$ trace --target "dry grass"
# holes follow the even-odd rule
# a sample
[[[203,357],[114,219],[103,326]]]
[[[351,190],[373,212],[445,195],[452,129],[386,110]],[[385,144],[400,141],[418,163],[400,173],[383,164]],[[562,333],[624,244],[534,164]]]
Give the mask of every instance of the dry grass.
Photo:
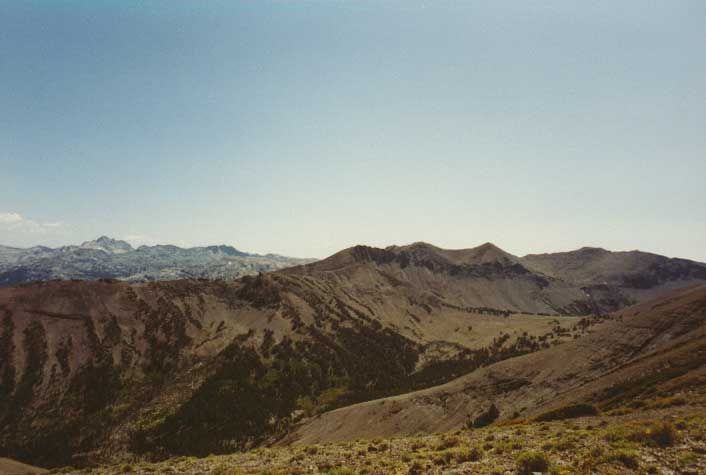
[[[496,426],[450,433],[390,439],[377,439],[299,447],[263,448],[244,453],[196,459],[183,457],[152,464],[140,463],[130,465],[129,473],[136,475],[173,474],[206,475],[297,475],[302,474],[357,475],[431,475],[473,473],[484,474],[528,474],[540,472],[556,475],[580,474],[669,473],[706,473],[706,408],[700,405],[671,405],[667,408],[623,416],[601,416],[546,422],[526,422],[521,424]],[[123,464],[86,470],[69,469],[64,472],[98,475],[119,475],[126,472]]]

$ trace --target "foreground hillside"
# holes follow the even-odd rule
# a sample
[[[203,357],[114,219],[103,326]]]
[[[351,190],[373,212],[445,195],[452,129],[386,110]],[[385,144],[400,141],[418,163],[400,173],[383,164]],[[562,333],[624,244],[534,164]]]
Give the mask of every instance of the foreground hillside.
[[[673,474],[696,475],[706,473],[706,393],[691,392],[688,398],[650,400],[650,409],[626,409],[629,413],[622,415],[604,415],[542,422],[524,421],[478,429],[464,428],[453,432],[433,434],[421,434],[409,437],[361,439],[345,443],[333,443],[292,447],[262,448],[243,453],[220,456],[174,458],[158,463],[129,463],[85,469],[63,468],[55,472],[100,475],[134,474],[145,475],[156,473],[222,475],[286,475],[309,474],[354,475],[441,475],[480,474],[530,475],[534,473],[615,475],[642,474]]]
[[[252,275],[308,262],[312,259],[299,259],[271,254],[265,255],[250,254],[226,245],[185,248],[170,245],[141,246],[136,249],[126,242],[102,236],[96,240],[76,245],[53,248],[38,246],[26,249],[14,248],[0,245],[0,288],[29,282],[59,279],[70,279],[93,280],[103,278],[113,278],[136,282],[188,278],[233,279],[246,275]]]

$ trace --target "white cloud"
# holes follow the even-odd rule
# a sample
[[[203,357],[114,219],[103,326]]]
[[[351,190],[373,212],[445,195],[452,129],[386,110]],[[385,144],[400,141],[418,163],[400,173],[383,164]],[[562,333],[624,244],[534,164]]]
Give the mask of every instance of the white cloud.
[[[29,219],[16,212],[0,212],[0,228],[11,231],[23,233],[44,234],[50,230],[54,230],[63,226],[63,223],[59,222],[55,222],[43,223]]]
[[[18,223],[23,221],[23,216],[18,213],[0,213],[0,224],[11,224]]]

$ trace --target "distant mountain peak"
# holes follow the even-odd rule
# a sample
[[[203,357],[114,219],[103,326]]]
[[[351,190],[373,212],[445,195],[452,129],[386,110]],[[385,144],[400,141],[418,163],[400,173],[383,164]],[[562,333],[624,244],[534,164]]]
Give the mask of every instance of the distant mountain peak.
[[[600,247],[584,246],[577,250],[576,252],[589,253],[609,253],[612,252],[605,249]]]
[[[508,264],[515,264],[519,262],[519,259],[515,256],[505,251],[490,241],[473,248],[464,251],[464,257],[468,262],[477,264],[498,263],[507,265]]]
[[[444,249],[425,242],[418,241],[407,245],[392,245],[383,249],[362,245],[357,245],[343,250],[329,257],[298,270],[307,272],[314,271],[329,271],[362,264],[385,265],[396,263],[403,268],[413,265],[437,269],[450,269],[454,266],[475,266],[498,265],[502,267],[510,267],[519,264],[519,258],[501,249],[494,244],[489,242],[470,249]]]
[[[80,246],[83,249],[101,250],[113,254],[118,254],[130,252],[134,250],[132,246],[128,242],[121,240],[117,240],[104,235],[95,240],[83,242]]]
[[[205,249],[214,253],[220,253],[233,256],[237,256],[242,257],[250,255],[245,252],[241,251],[237,249],[232,246],[226,245],[213,245],[205,247]]]

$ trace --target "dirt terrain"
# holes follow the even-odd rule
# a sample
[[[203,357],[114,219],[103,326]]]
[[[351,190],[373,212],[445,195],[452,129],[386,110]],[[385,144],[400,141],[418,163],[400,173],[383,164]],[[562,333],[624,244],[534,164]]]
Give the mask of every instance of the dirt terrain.
[[[38,475],[47,473],[47,470],[25,464],[9,459],[0,457],[0,475]]]
[[[499,410],[498,421],[534,416],[544,411],[579,404],[590,404],[607,409],[628,401],[633,403],[654,394],[702,388],[706,383],[706,285],[671,292],[660,298],[631,307],[590,328],[586,336],[542,351],[506,360],[478,370],[444,385],[416,392],[346,407],[326,413],[303,423],[285,439],[284,443],[310,444],[326,441],[350,441],[362,437],[385,436],[407,436],[420,432],[433,432],[457,429],[487,409],[490,404],[495,404]]]

